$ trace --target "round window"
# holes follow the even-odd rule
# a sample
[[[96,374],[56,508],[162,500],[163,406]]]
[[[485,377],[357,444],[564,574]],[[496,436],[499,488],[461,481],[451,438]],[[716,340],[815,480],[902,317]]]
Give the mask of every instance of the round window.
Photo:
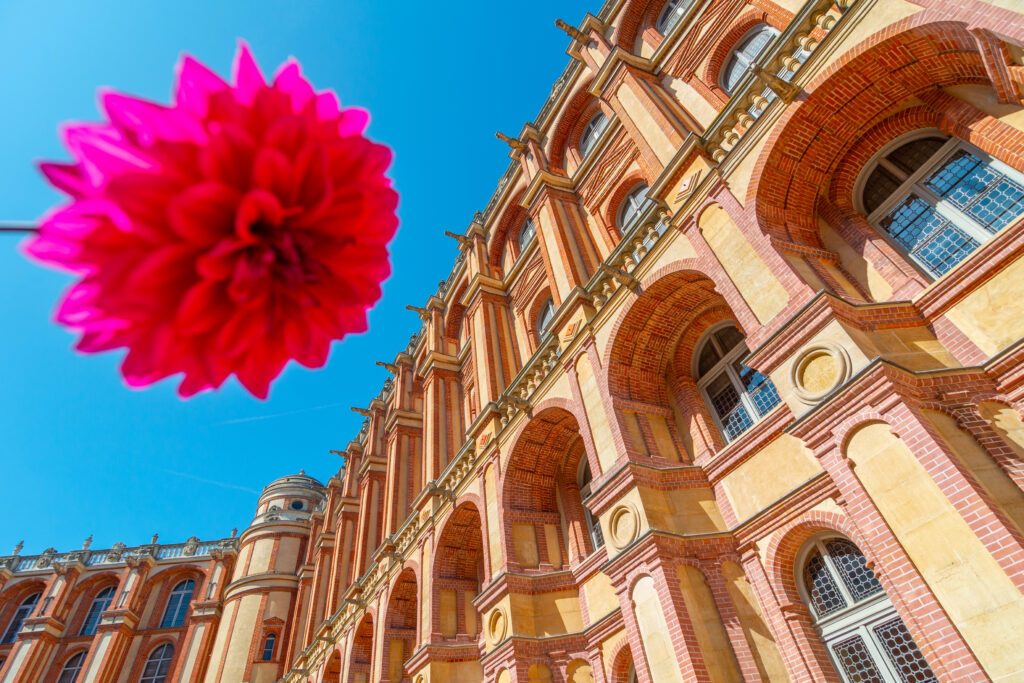
[[[304,509],[304,505],[303,501],[299,500],[291,501],[290,507],[294,510],[300,510]]]

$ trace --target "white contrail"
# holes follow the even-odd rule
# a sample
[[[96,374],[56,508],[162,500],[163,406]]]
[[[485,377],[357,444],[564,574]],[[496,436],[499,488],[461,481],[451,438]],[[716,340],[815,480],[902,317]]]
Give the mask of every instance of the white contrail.
[[[236,484],[206,478],[187,473],[166,469],[161,471],[171,475],[226,489],[238,490],[252,494],[257,495],[261,492],[254,489]]]
[[[247,417],[232,419],[214,423],[214,426],[228,425],[258,421],[293,415],[325,409],[344,406],[344,403],[332,403],[290,411],[258,416]]]

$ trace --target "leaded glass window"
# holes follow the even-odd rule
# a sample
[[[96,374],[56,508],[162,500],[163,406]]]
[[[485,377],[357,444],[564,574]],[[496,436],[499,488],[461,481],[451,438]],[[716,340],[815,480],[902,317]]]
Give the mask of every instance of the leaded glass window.
[[[948,272],[994,235],[1024,215],[1024,176],[957,139],[926,132],[917,134],[882,154],[871,167],[860,194],[861,205],[869,220],[928,274],[937,278]]]
[[[849,540],[837,537],[815,539],[805,553],[802,568],[802,587],[819,631],[842,679],[848,683],[930,683],[938,681],[935,676],[860,550]]]
[[[696,373],[698,382],[726,440],[732,441],[751,427],[780,403],[780,396],[769,378],[742,363],[742,359],[748,352],[743,340],[743,335],[731,324],[716,329],[706,336],[697,356]]]

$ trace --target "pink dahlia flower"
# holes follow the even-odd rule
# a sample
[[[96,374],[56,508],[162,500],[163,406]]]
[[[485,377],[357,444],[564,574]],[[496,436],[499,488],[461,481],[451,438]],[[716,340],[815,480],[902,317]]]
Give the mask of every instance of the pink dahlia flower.
[[[341,109],[333,92],[315,92],[294,61],[286,62],[267,85],[246,44],[239,45],[232,86],[190,56],[182,60],[172,107],[109,91],[100,97],[109,123],[66,125],[62,134],[75,162],[41,164],[41,170],[53,185],[70,196],[70,202],[48,214],[28,248],[29,255],[80,276],[60,303],[55,319],[82,334],[76,348],[89,353],[127,347],[121,370],[128,385],[139,388],[180,372],[184,376],[178,392],[184,397],[219,386],[233,373],[252,394],[265,399],[271,382],[291,358],[310,368],[324,365],[331,341],[367,329],[367,310],[381,297],[380,282],[390,274],[387,246],[396,229],[397,196],[385,174],[391,160],[390,150],[363,137],[369,116],[361,109]]]

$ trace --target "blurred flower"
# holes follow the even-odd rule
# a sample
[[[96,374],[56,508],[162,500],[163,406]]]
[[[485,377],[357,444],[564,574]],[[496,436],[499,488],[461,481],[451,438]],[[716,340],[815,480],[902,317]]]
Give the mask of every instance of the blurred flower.
[[[184,397],[219,386],[233,373],[252,394],[265,399],[271,382],[291,358],[310,368],[324,365],[331,341],[367,329],[367,311],[381,296],[380,284],[390,273],[387,245],[396,230],[397,196],[385,174],[391,160],[390,150],[363,137],[369,116],[362,109],[341,109],[334,92],[315,92],[294,61],[285,62],[268,86],[245,43],[237,49],[233,86],[188,55],[180,64],[173,106],[166,106],[111,91],[100,94],[109,123],[66,125],[62,134],[75,162],[40,164],[45,177],[72,200],[48,214],[26,249],[32,257],[81,276],[66,293],[56,313],[57,321],[81,333],[77,349],[90,353],[128,347],[121,369],[128,385],[137,388],[183,372],[179,393]]]

